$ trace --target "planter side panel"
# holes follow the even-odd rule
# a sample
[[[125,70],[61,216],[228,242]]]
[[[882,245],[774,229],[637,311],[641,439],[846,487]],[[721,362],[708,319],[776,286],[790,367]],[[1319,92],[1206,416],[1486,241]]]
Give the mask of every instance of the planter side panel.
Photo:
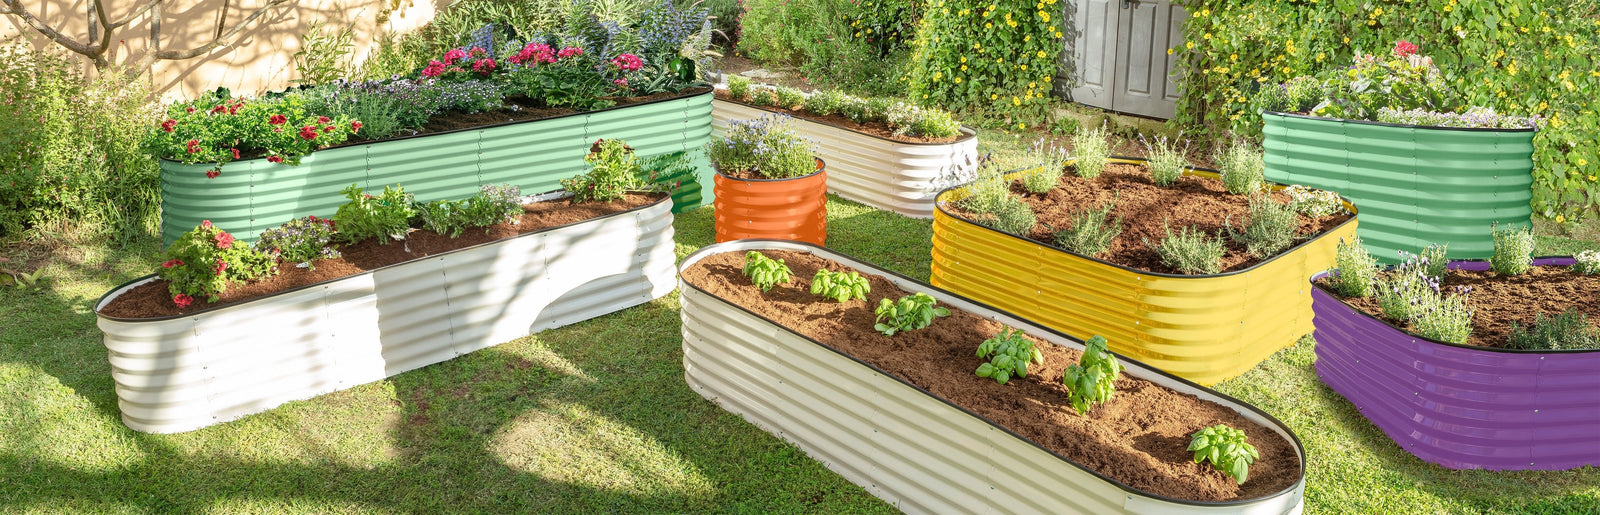
[[[1600,351],[1577,353],[1506,353],[1449,346],[1415,338],[1356,311],[1321,290],[1313,290],[1316,313],[1316,372],[1322,381],[1357,407],[1363,415],[1405,450],[1430,463],[1454,469],[1529,470],[1563,470],[1600,464],[1600,375]]]
[[[339,191],[354,183],[369,191],[398,183],[422,201],[465,198],[476,194],[483,184],[514,184],[529,194],[561,189],[558,180],[586,172],[584,157],[595,138],[625,138],[641,157],[687,150],[696,170],[696,182],[687,182],[673,195],[681,212],[708,200],[710,169],[703,147],[710,138],[711,93],[685,98],[532,122],[322,150],[307,156],[299,166],[267,163],[260,158],[228,164],[217,179],[204,178],[206,167],[162,161],[163,205],[163,245],[170,245],[177,237],[207,219],[246,242],[254,242],[262,231],[304,215],[331,216],[346,199]]]
[[[1347,224],[1248,272],[1211,277],[1166,277],[1137,272],[1084,258],[969,223],[938,210],[934,220],[932,284],[1080,338],[1105,335],[1112,350],[1200,384],[1212,384],[1241,374],[1313,330],[1311,303],[1304,280],[1331,266],[1337,241],[1355,234],[1355,223]]]
[[[829,172],[828,191],[875,208],[894,212],[913,218],[932,218],[934,198],[942,187],[942,181],[953,173],[953,166],[977,157],[977,137],[971,137],[947,144],[919,145],[900,143],[794,117],[790,123],[800,134],[817,142],[819,156],[828,163]],[[731,121],[759,118],[772,112],[736,103],[718,100],[713,102],[714,133],[720,136]]]
[[[714,202],[714,227],[716,242],[722,242],[742,239],[763,238],[802,241],[823,245],[826,238],[826,191],[829,172],[824,170],[809,176],[787,180],[767,181],[744,181],[717,175],[713,176],[714,188],[717,192]]]
[[[649,301],[670,292],[675,285],[671,203],[663,201],[646,208],[456,252],[430,257],[300,290],[173,320],[142,322],[98,320],[108,347],[124,422],[137,431],[161,433],[188,431],[261,412],[283,404],[385,378],[550,328],[562,326]]]
[[[1368,250],[1383,263],[1398,263],[1398,251],[1415,252],[1431,243],[1448,243],[1451,258],[1478,259],[1492,255],[1490,224],[1527,225],[1531,218],[1532,132],[1447,130],[1385,126],[1336,120],[1312,119],[1268,113],[1264,115],[1265,176],[1270,181],[1336,191],[1360,208],[1361,236]]]

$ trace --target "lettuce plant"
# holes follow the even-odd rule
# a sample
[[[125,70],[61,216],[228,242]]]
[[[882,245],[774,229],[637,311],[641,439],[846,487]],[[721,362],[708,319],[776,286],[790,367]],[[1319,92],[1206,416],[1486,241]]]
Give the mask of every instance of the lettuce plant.
[[[991,378],[1001,385],[1006,384],[1011,377],[1026,377],[1029,363],[1043,364],[1043,356],[1032,340],[1027,339],[1022,331],[1007,327],[993,337],[981,343],[976,352],[978,358],[990,360],[981,364],[974,373],[979,377]]]
[[[390,239],[403,240],[410,227],[409,219],[415,215],[412,196],[398,186],[394,187],[385,186],[383,193],[378,196],[366,194],[356,184],[342,190],[349,202],[340,206],[332,218],[341,237],[346,243],[352,244],[376,237],[380,244],[387,244]]]
[[[164,252],[162,268],[157,272],[160,278],[169,281],[169,293],[173,294],[173,302],[180,308],[187,308],[196,297],[205,296],[209,302],[215,302],[229,284],[261,278],[273,273],[276,260],[268,254],[252,249],[247,245],[236,242],[234,237],[207,221],[182,235]]]
[[[1063,383],[1070,389],[1069,402],[1079,414],[1087,413],[1093,405],[1107,402],[1114,394],[1114,385],[1124,368],[1107,349],[1107,341],[1103,336],[1095,335],[1086,342],[1085,348],[1078,363],[1069,365],[1063,376]]]
[[[768,291],[778,283],[789,283],[792,273],[783,260],[773,260],[757,251],[751,251],[746,254],[746,260],[742,272],[745,276],[750,278],[753,284],[763,291]]]
[[[1204,428],[1194,433],[1187,450],[1194,453],[1194,463],[1208,461],[1216,468],[1235,480],[1237,484],[1243,484],[1247,479],[1249,465],[1259,458],[1257,450],[1247,442],[1247,436],[1243,431],[1229,427],[1225,423]]]
[[[949,309],[936,306],[937,301],[930,295],[920,292],[915,294],[902,297],[894,302],[887,298],[881,300],[875,311],[876,319],[875,329],[891,337],[894,333],[925,328],[937,317],[950,315]]]
[[[865,300],[866,294],[870,292],[870,286],[867,280],[856,272],[834,272],[824,269],[819,269],[812,279],[811,293],[834,299],[838,302],[843,302],[853,299]]]

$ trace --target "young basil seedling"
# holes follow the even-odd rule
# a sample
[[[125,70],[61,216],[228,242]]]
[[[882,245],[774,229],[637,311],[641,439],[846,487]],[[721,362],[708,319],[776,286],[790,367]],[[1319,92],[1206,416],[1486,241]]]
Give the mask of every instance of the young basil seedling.
[[[875,329],[889,336],[899,332],[927,327],[938,316],[949,316],[949,309],[935,306],[937,300],[925,293],[918,293],[906,296],[894,301],[886,298],[881,300],[875,311],[877,318]]]
[[[991,360],[980,365],[974,373],[979,377],[991,378],[1004,386],[1012,376],[1025,377],[1029,363],[1043,364],[1043,357],[1032,341],[1027,339],[1022,331],[1007,327],[993,337],[981,343],[977,351],[977,357]]]
[[[1248,466],[1259,457],[1257,450],[1246,442],[1246,435],[1243,431],[1229,427],[1225,423],[1202,429],[1193,434],[1188,450],[1194,452],[1194,461],[1198,463],[1208,459],[1214,467],[1236,480],[1237,485],[1247,481]]]
[[[763,291],[768,291],[777,284],[790,282],[791,271],[782,260],[773,260],[757,251],[751,251],[747,253],[743,274],[751,279],[753,284]]]
[[[1086,348],[1077,364],[1070,365],[1064,373],[1063,382],[1070,390],[1069,401],[1075,410],[1083,415],[1095,404],[1103,403],[1110,399],[1114,392],[1114,383],[1124,368],[1107,349],[1107,341],[1104,337],[1096,335],[1086,342]]]
[[[838,302],[843,302],[853,299],[865,299],[870,287],[867,280],[856,272],[834,272],[824,269],[819,269],[812,280],[811,293],[834,299]]]

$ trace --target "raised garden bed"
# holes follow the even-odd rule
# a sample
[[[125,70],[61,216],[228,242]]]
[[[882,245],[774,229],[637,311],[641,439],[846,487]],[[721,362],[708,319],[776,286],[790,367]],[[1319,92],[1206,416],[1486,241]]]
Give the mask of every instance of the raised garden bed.
[[[818,146],[818,156],[829,162],[828,191],[875,208],[891,211],[915,218],[931,218],[936,193],[949,184],[957,167],[977,158],[977,134],[971,129],[963,127],[960,136],[950,141],[925,141],[918,138],[896,137],[886,127],[856,124],[838,115],[822,117],[772,106],[753,106],[726,99],[724,91],[718,90],[719,97],[712,102],[713,133],[721,134],[731,120],[753,119],[773,113],[789,114],[795,117],[792,124],[800,134],[815,141]]]
[[[512,184],[526,191],[547,191],[559,188],[558,180],[581,173],[585,169],[584,156],[597,137],[627,139],[641,157],[686,151],[697,169],[695,178],[672,177],[661,180],[684,180],[673,193],[675,213],[709,202],[711,170],[702,148],[711,139],[711,89],[691,88],[676,95],[594,111],[519,120],[322,149],[305,156],[298,166],[267,162],[263,157],[225,163],[219,176],[208,179],[209,164],[188,165],[168,160],[161,161],[163,245],[170,245],[181,233],[207,219],[246,242],[253,242],[260,232],[297,217],[332,212],[345,200],[337,193],[350,183],[369,188],[400,184],[422,201],[470,196],[484,184]]]
[[[1082,350],[1082,343],[1012,315],[805,243],[748,240],[709,246],[688,257],[680,267],[686,379],[697,392],[801,448],[847,478],[907,512],[979,512],[993,509],[1045,513],[1166,513],[1189,511],[1288,513],[1301,509],[1304,480],[1303,450],[1290,430],[1268,415],[1238,401],[1127,359],[1114,397],[1080,417],[1068,404],[1060,373]],[[809,278],[818,267],[862,272],[871,284],[870,302],[915,291],[929,293],[953,313],[925,328],[886,337],[874,330],[872,305],[862,299],[838,303],[809,294]],[[1046,363],[1005,385],[973,375],[975,346],[1005,324],[1020,329],[1042,345]],[[1193,431],[1220,421],[1244,430],[1261,455],[1242,487],[1208,465],[1196,465],[1185,448]],[[786,262],[796,275],[792,283],[762,293],[739,273],[745,250],[757,250]]]
[[[1173,202],[1138,204],[1133,197],[1119,201],[1119,208],[1136,209],[1122,220],[1129,226],[1105,259],[1085,256],[1027,237],[1000,232],[966,219],[953,204],[970,193],[965,187],[942,191],[934,222],[932,284],[1001,308],[1073,336],[1103,335],[1110,340],[1112,350],[1200,384],[1211,384],[1239,375],[1313,331],[1310,294],[1303,283],[1310,276],[1331,267],[1337,242],[1355,236],[1356,218],[1310,221],[1300,214],[1303,241],[1265,260],[1244,257],[1237,244],[1230,243],[1221,274],[1178,275],[1148,261],[1153,254],[1133,232],[1135,223],[1158,231],[1150,239],[1159,241],[1163,214],[1171,212]],[[1204,228],[1221,226],[1224,212],[1211,207],[1226,200],[1213,171],[1189,169],[1175,190],[1199,198],[1195,210],[1173,215],[1172,229],[1192,222]],[[1097,180],[1110,185],[1150,182],[1144,172],[1118,171],[1114,166],[1142,163],[1139,159],[1113,158],[1111,167]],[[1048,195],[1070,211],[1092,208],[1112,195],[1071,200],[1060,185]],[[1355,214],[1355,207],[1347,203],[1343,207]],[[1085,180],[1071,175],[1067,181]]]
[[[717,242],[756,238],[796,240],[823,245],[826,239],[826,192],[830,173],[822,159],[816,159],[816,172],[804,176],[785,179],[765,179],[754,177],[730,177],[718,171],[714,178],[714,228]]]
[[[317,272],[295,269],[266,281],[288,281],[287,289],[247,299],[224,297],[224,303],[176,314],[138,319],[107,315],[108,307],[136,290],[157,288],[160,299],[171,299],[151,275],[114,288],[97,302],[98,326],[104,332],[124,422],[137,431],[164,433],[187,431],[261,412],[282,404],[377,380],[547,329],[566,325],[652,300],[673,290],[672,202],[662,194],[576,222],[548,216],[544,228],[495,226],[489,230],[501,239],[476,238],[472,229],[458,241],[415,232],[406,243],[419,258],[392,264],[383,260],[404,245],[396,241],[380,249],[348,248],[343,260],[319,260]],[[355,272],[343,277],[320,277],[342,270]],[[443,247],[448,241],[457,241],[461,248]],[[227,293],[248,295],[249,287]]]
[[[1398,250],[1412,251],[1434,242],[1449,242],[1451,257],[1474,259],[1490,257],[1494,243],[1483,227],[1530,224],[1534,129],[1496,129],[1433,127],[1326,118],[1269,111],[1262,114],[1264,120],[1265,176],[1270,181],[1335,191],[1361,208],[1362,240],[1373,256],[1386,263],[1398,263]]]
[[[1466,344],[1444,342],[1417,335],[1376,316],[1368,298],[1348,302],[1322,284],[1325,273],[1313,278],[1313,299],[1316,316],[1316,372],[1323,382],[1348,400],[1403,449],[1424,460],[1451,469],[1560,470],[1600,464],[1600,447],[1595,446],[1600,424],[1600,350],[1523,350],[1503,348],[1505,327],[1513,318],[1528,327],[1535,313],[1554,314],[1571,305],[1593,317],[1600,317],[1595,303],[1597,275],[1579,279],[1559,267],[1573,264],[1572,258],[1538,258],[1531,273],[1509,278],[1493,277],[1484,261],[1452,261],[1443,286],[1474,285],[1471,302],[1476,308],[1474,338]]]

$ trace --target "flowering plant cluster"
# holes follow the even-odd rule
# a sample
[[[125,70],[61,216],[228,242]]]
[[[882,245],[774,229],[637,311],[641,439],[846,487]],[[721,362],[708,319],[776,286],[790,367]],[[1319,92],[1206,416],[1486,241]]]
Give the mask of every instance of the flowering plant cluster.
[[[1471,336],[1473,309],[1467,304],[1471,286],[1455,287],[1446,292],[1441,286],[1441,278],[1428,274],[1433,264],[1425,251],[1424,255],[1410,257],[1394,270],[1380,277],[1373,288],[1378,304],[1385,316],[1397,322],[1411,324],[1411,329],[1420,335],[1437,340],[1461,344],[1466,342]]]
[[[229,284],[261,278],[273,273],[276,260],[267,254],[254,250],[242,243],[237,243],[232,235],[216,227],[208,220],[180,237],[164,252],[162,268],[157,272],[160,278],[169,281],[169,292],[175,305],[182,309],[190,306],[197,297],[203,297],[214,303],[220,294],[224,292]]]
[[[1507,129],[1538,128],[1540,116],[1525,117],[1498,114],[1490,107],[1474,106],[1461,113],[1436,112],[1420,108],[1404,111],[1384,107],[1379,109],[1375,120],[1379,122],[1425,126],[1468,128],[1492,128]]]
[[[1600,275],[1600,251],[1590,250],[1586,250],[1574,255],[1575,263],[1571,268],[1574,272],[1585,275]]]
[[[1310,217],[1316,218],[1346,212],[1341,198],[1336,192],[1309,188],[1299,185],[1292,185],[1281,191],[1290,196],[1289,205],[1298,212]]]
[[[331,246],[336,224],[332,220],[309,216],[304,218],[296,218],[278,227],[264,230],[255,244],[255,249],[270,256],[276,261],[280,260],[296,264],[300,267],[315,269],[314,259],[335,259],[341,257],[341,253]]]
[[[498,66],[495,60],[485,48],[475,46],[467,49],[458,48],[447,51],[442,57],[443,61],[431,60],[428,65],[419,72],[422,77],[450,80],[464,80],[471,77],[487,77],[493,74]]]
[[[502,222],[517,225],[523,212],[520,189],[513,185],[482,185],[478,195],[457,201],[440,200],[416,205],[416,211],[422,221],[422,227],[451,238],[457,237],[467,228],[484,228],[487,233],[489,227]]]
[[[723,136],[709,143],[709,157],[714,167],[724,175],[743,172],[767,179],[781,179],[805,176],[815,172],[815,143],[801,136],[787,124],[788,115],[774,114],[752,120],[732,121]]]
[[[586,174],[560,180],[562,187],[572,193],[574,202],[609,201],[619,199],[629,190],[641,188],[640,171],[641,167],[633,149],[620,139],[602,139],[596,141],[585,158],[591,170]]]
[[[920,103],[945,106],[958,111],[971,110],[995,116],[1020,127],[1043,121],[1049,111],[1049,94],[1058,65],[1057,58],[1062,50],[1063,16],[1056,0],[932,0],[927,5],[913,44],[913,63],[910,75],[910,92],[913,100]]]
[[[173,104],[167,108],[167,117],[152,132],[152,142],[160,157],[189,164],[215,163],[215,167],[206,174],[215,179],[224,164],[239,159],[246,153],[265,154],[269,162],[298,164],[300,158],[318,148],[339,144],[360,131],[362,122],[343,116],[327,116],[307,111],[303,97],[295,96],[253,101],[232,97],[226,89],[218,89],[189,102]]]

